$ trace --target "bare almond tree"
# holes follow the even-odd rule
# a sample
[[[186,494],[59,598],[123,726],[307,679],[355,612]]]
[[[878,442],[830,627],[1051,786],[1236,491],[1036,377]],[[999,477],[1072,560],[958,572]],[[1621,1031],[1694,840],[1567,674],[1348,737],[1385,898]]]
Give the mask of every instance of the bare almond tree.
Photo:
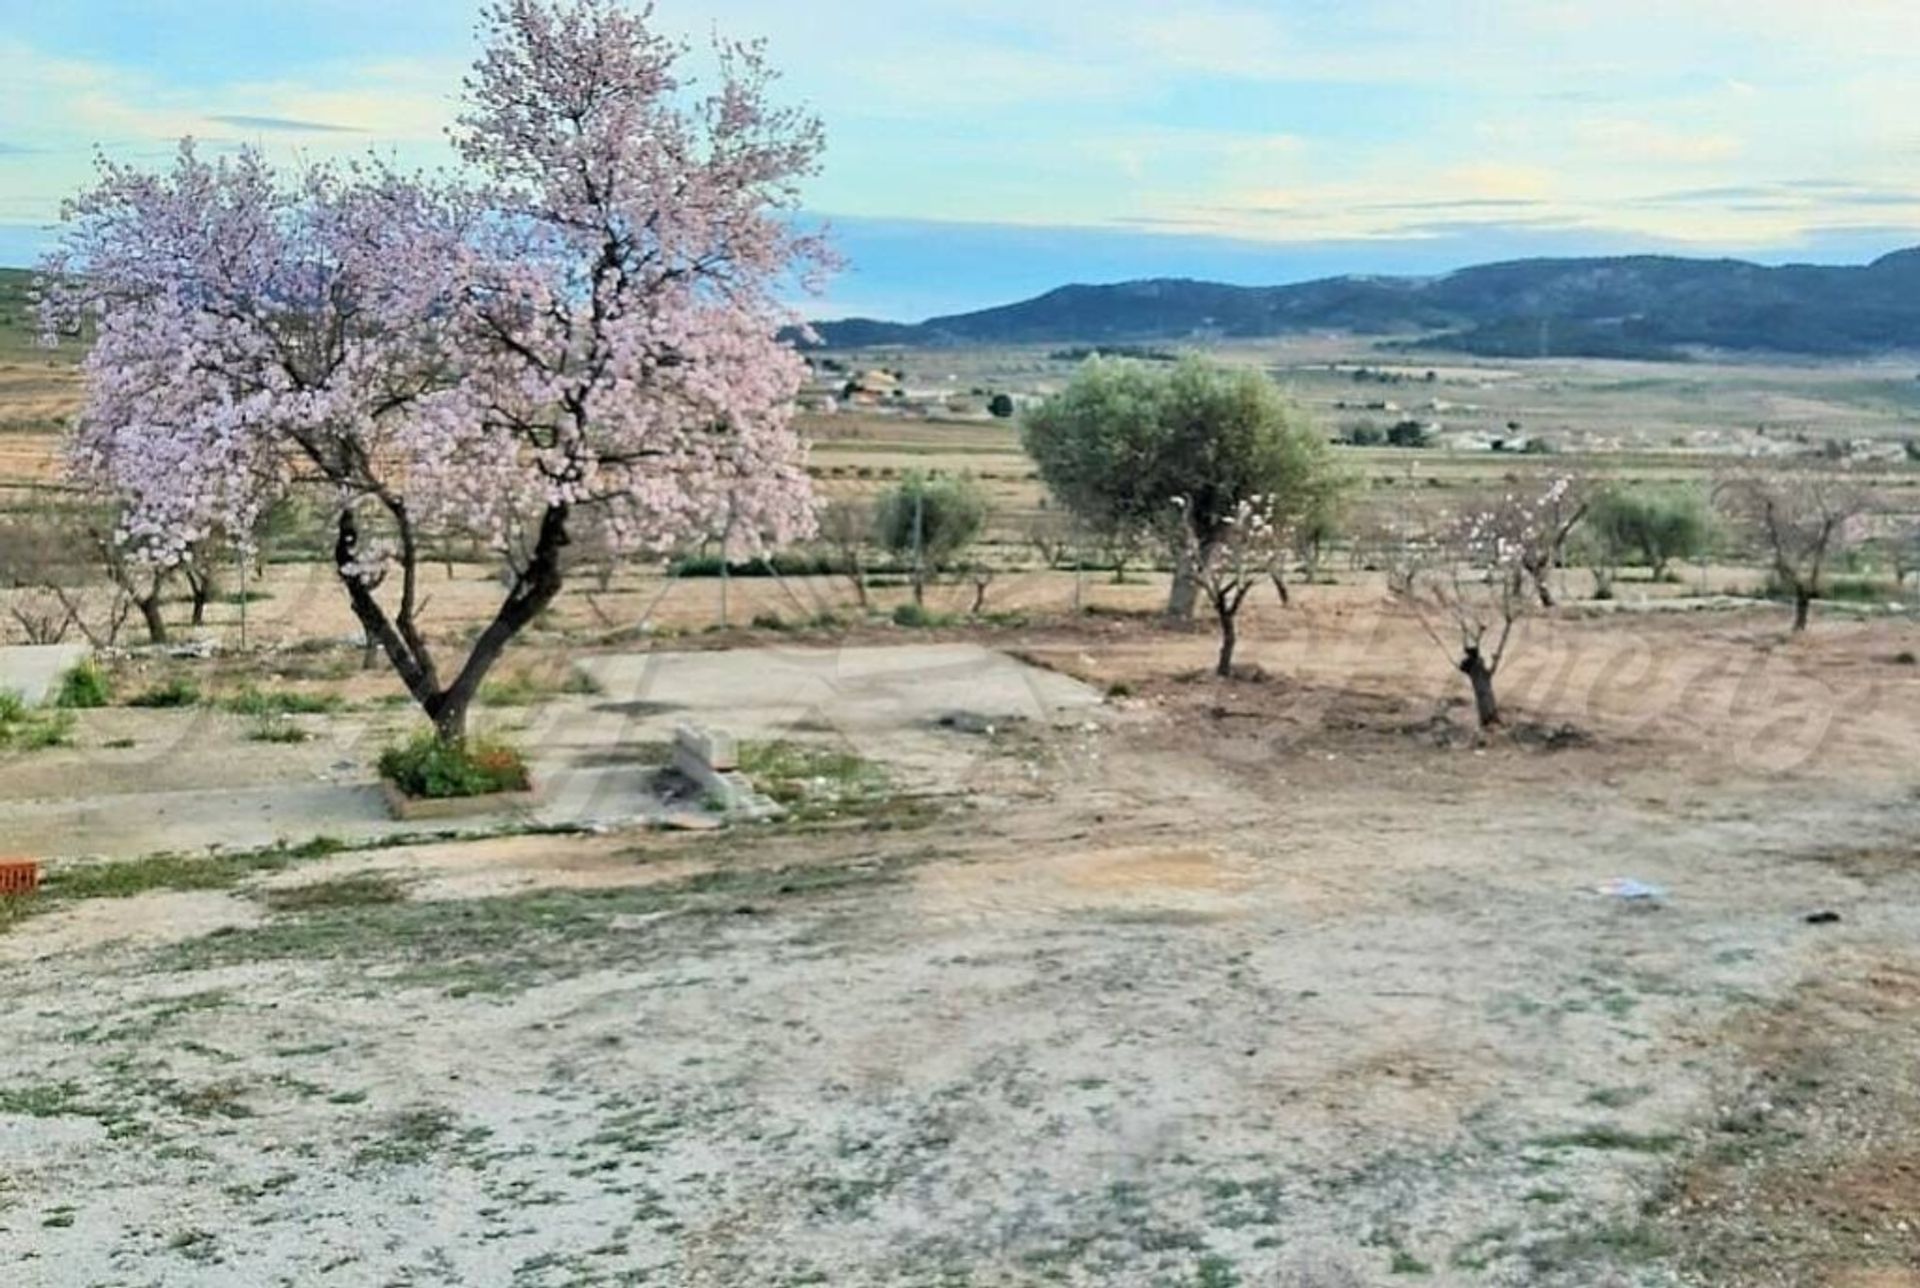
[[[114,646],[134,606],[138,603],[151,628],[158,621],[163,575],[128,561],[103,534],[105,520],[79,507],[48,502],[17,513],[0,525],[0,591],[4,591],[8,619],[29,644],[58,644],[77,632],[97,648]],[[164,642],[165,628],[162,622],[153,642]],[[102,564],[108,577],[101,587]]]
[[[1594,490],[1584,479],[1566,475],[1563,488],[1548,490],[1541,498],[1541,511],[1525,522],[1514,525],[1516,534],[1523,543],[1520,561],[1542,608],[1551,609],[1556,605],[1550,576],[1565,563],[1570,539],[1588,514]]]
[[[1844,469],[1766,469],[1755,467],[1733,473],[1722,480],[1716,491],[1722,507],[1747,530],[1769,562],[1773,578],[1782,591],[1792,596],[1794,606],[1793,633],[1803,632],[1809,624],[1811,603],[1823,594],[1826,574],[1833,560],[1860,538],[1862,521],[1873,505],[1872,494]]]
[[[1196,583],[1212,606],[1221,636],[1215,671],[1219,677],[1230,678],[1238,638],[1237,619],[1248,595],[1258,584],[1270,580],[1283,585],[1281,575],[1291,548],[1293,526],[1278,497],[1258,496],[1243,499],[1204,526],[1215,535],[1206,543],[1190,540],[1185,554]],[[1183,497],[1175,503],[1183,514],[1190,503]],[[1183,518],[1180,529],[1191,532],[1196,526]]]

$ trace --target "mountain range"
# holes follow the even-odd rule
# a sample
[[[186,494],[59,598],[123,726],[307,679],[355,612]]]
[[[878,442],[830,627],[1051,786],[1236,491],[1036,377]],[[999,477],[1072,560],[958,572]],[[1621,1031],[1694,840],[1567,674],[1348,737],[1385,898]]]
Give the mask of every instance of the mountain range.
[[[1024,302],[910,324],[856,318],[813,324],[825,348],[1047,343],[1090,345],[1277,336],[1308,331],[1341,331],[1383,337],[1383,343],[1501,357],[1581,356],[1678,360],[1704,349],[1843,356],[1920,348],[1920,247],[1887,255],[1865,266],[1763,265],[1732,259],[1707,260],[1660,256],[1523,260],[1477,266],[1434,277],[1345,276],[1282,286],[1245,287],[1176,278],[1065,286]]]

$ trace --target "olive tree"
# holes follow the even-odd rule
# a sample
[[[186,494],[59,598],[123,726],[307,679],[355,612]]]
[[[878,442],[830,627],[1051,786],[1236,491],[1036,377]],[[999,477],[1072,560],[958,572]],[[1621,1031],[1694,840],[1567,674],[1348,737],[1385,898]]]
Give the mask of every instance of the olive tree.
[[[989,513],[989,503],[983,490],[972,479],[911,473],[881,498],[875,510],[875,542],[898,559],[910,560],[913,602],[923,605],[925,586],[932,575],[953,566],[959,556],[981,536]]]
[[[1175,571],[1167,613],[1182,620],[1191,617],[1215,548],[1230,537],[1243,503],[1271,504],[1285,519],[1290,533],[1311,514],[1320,516],[1315,535],[1323,542],[1345,486],[1324,437],[1263,373],[1190,357],[1168,368],[1124,361],[1090,360],[1066,389],[1027,414],[1022,439],[1053,495],[1097,533],[1150,533],[1169,551]]]
[[[1114,553],[1116,571],[1149,533],[1171,531],[1169,508],[1176,493],[1156,486],[1154,464],[1161,451],[1162,376],[1144,364],[1095,357],[1081,367],[1068,387],[1027,412],[1022,423],[1022,441],[1054,499],[1071,515],[1091,546]]]
[[[1693,558],[1706,551],[1711,532],[1711,515],[1702,497],[1692,489],[1608,487],[1594,498],[1588,518],[1596,551],[1611,560],[1613,569],[1635,555],[1649,570],[1653,581],[1665,580],[1671,562]]]

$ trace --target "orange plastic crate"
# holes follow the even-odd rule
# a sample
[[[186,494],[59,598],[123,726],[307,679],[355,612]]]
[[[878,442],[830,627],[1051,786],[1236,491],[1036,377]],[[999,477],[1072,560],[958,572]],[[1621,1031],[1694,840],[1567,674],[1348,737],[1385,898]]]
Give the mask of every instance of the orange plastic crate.
[[[0,897],[29,895],[37,891],[40,879],[40,866],[37,861],[25,859],[0,859]]]

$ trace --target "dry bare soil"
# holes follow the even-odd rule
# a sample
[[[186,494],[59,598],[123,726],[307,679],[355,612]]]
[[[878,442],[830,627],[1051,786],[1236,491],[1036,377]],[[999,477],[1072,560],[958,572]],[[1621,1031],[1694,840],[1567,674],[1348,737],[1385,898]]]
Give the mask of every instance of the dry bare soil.
[[[1791,644],[1771,613],[1573,615],[1533,626],[1506,682],[1515,726],[1485,741],[1465,729],[1455,676],[1416,628],[1359,586],[1308,591],[1290,613],[1260,608],[1242,680],[1202,679],[1210,640],[1115,618],[997,633],[993,641],[1112,696],[1101,710],[941,734],[952,747],[940,784],[909,767],[848,765],[830,717],[793,730],[787,773],[799,797],[857,778],[866,795],[776,827],[705,835],[518,836],[339,853],[324,845],[165,867],[166,878],[67,895],[0,934],[0,1281],[12,1285],[1181,1285],[1564,1284],[1892,1286],[1920,1283],[1919,871],[1912,772],[1920,671],[1897,663],[1911,628],[1830,620]],[[1660,887],[1652,902],[1600,893],[1616,877]]]

